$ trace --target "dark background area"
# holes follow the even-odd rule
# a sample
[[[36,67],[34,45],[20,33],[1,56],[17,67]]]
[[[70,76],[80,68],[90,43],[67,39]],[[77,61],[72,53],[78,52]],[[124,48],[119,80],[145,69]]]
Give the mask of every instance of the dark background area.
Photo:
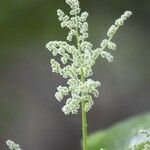
[[[6,150],[5,142],[8,138],[20,144],[22,149],[27,150],[80,150],[81,128],[81,124],[80,115],[74,115],[66,116],[60,111],[63,104],[56,101],[54,96],[57,86],[66,82],[58,75],[51,72],[49,61],[51,55],[45,47],[46,43],[51,40],[65,40],[67,34],[66,30],[60,28],[56,13],[57,8],[68,11],[68,7],[63,0],[0,0],[0,144],[0,149]],[[150,110],[150,27],[150,0],[142,0],[80,0],[82,9],[88,11],[90,15],[88,19],[90,40],[95,46],[99,46],[100,41],[105,38],[107,30],[120,15],[126,10],[131,10],[133,13],[132,17],[128,19],[124,26],[119,30],[115,36],[114,40],[118,47],[117,51],[114,54],[114,62],[110,63],[100,58],[93,69],[94,73],[92,77],[95,80],[99,80],[102,84],[99,98],[95,99],[95,104],[93,108],[88,114],[88,128],[90,133],[106,128],[121,120],[133,115],[148,111]]]

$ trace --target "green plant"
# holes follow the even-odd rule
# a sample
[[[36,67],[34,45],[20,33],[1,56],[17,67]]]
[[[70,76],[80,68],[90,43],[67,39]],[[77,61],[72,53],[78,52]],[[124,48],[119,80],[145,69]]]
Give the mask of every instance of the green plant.
[[[112,39],[119,27],[123,25],[125,20],[133,14],[129,11],[126,11],[120,18],[115,21],[115,24],[110,27],[107,33],[107,38],[102,41],[99,48],[94,49],[92,44],[86,40],[88,37],[88,24],[86,21],[88,15],[87,11],[80,14],[81,11],[78,0],[66,0],[66,3],[70,6],[71,10],[70,12],[70,16],[66,15],[62,10],[58,9],[57,12],[58,18],[61,23],[61,28],[68,27],[69,31],[67,38],[68,42],[72,42],[76,41],[76,45],[71,45],[64,41],[51,41],[46,44],[46,46],[51,53],[58,58],[60,58],[60,61],[56,61],[55,59],[51,59],[50,64],[51,62],[52,71],[59,74],[65,78],[68,79],[67,84],[69,86],[58,86],[55,96],[58,101],[62,101],[65,96],[71,95],[71,98],[67,98],[65,106],[61,110],[66,114],[77,114],[81,104],[82,116],[82,124],[83,146],[83,150],[87,150],[87,118],[86,114],[91,108],[94,103],[91,94],[98,98],[99,93],[96,88],[101,85],[99,81],[94,81],[88,78],[93,74],[92,67],[95,63],[98,57],[106,58],[109,62],[113,62],[113,56],[109,52],[105,50],[107,48],[111,50],[116,50],[116,44],[112,42]]]
[[[92,68],[96,61],[99,56],[106,59],[109,63],[113,61],[113,57],[110,52],[107,51],[106,48],[110,50],[116,50],[117,46],[112,40],[112,39],[119,27],[123,25],[125,20],[133,14],[129,11],[124,12],[124,14],[118,19],[115,22],[108,30],[106,39],[102,40],[99,48],[93,49],[93,45],[87,41],[88,35],[88,24],[86,21],[88,17],[88,13],[86,12],[81,13],[81,9],[79,5],[79,0],[66,0],[66,3],[70,6],[71,10],[69,16],[65,14],[62,10],[58,9],[57,12],[58,18],[61,23],[61,28],[67,27],[69,30],[67,40],[72,43],[76,42],[76,45],[69,44],[65,41],[51,41],[46,44],[46,48],[54,55],[52,56],[57,56],[58,61],[52,58],[50,61],[53,72],[57,73],[64,77],[67,81],[67,86],[58,86],[55,96],[58,101],[61,102],[65,96],[71,97],[66,100],[66,103],[62,109],[62,110],[66,115],[73,114],[77,114],[81,106],[82,126],[83,146],[83,150],[87,150],[87,113],[92,107],[94,103],[92,99],[92,94],[94,97],[98,97],[99,93],[97,89],[102,84],[98,81],[94,81],[89,78],[93,73]],[[21,150],[19,145],[9,140],[6,142],[10,150]]]
[[[107,129],[102,130],[92,134],[89,136],[88,137],[88,150],[99,150],[100,147],[102,147],[106,149],[107,150],[143,150],[144,148],[143,146],[147,144],[149,144],[145,142],[150,142],[150,138],[147,133],[149,133],[150,121],[150,113],[146,113],[144,114],[135,116],[128,119],[119,123],[118,123]],[[145,131],[146,130],[146,132],[147,136],[143,135],[143,131],[145,135]],[[139,148],[137,149],[133,149],[137,147]],[[140,129],[146,129],[142,130]],[[139,134],[136,133],[141,133]]]
[[[140,149],[145,150],[150,150],[150,131],[149,130],[141,129],[141,131],[140,129],[138,133],[140,137],[141,136],[143,137],[132,145],[134,146],[132,146],[128,149],[130,150],[142,150]]]

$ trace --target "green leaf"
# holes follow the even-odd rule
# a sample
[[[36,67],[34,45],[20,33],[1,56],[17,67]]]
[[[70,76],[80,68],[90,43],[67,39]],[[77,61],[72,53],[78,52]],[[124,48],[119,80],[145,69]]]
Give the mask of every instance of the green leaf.
[[[146,113],[139,116],[134,117],[117,124],[110,128],[97,132],[93,134],[88,137],[88,150],[100,150],[100,148],[104,148],[107,150],[127,150],[133,141],[133,140],[137,140],[138,136],[137,134],[140,129],[149,129],[150,127],[150,113]]]

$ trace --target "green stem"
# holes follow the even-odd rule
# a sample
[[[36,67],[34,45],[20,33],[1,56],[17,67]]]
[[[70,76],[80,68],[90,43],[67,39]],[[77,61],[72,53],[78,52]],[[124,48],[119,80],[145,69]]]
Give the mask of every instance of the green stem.
[[[85,109],[85,101],[86,100],[82,99],[81,109],[82,113],[81,112],[82,116],[82,146],[83,150],[87,150],[87,117]],[[78,49],[80,53],[81,55],[82,53],[80,48],[80,44],[78,31],[77,29],[76,36]],[[85,81],[85,78],[83,69],[81,66],[81,80],[84,84]],[[81,58],[80,57],[81,61],[82,63],[82,57],[80,54]],[[82,96],[83,98],[83,93]]]
[[[85,109],[85,102],[83,98],[82,103],[82,133],[83,139],[82,143],[83,147],[82,145],[83,149],[83,150],[87,150],[87,117]],[[81,69],[81,79],[83,83],[85,80],[83,69]]]

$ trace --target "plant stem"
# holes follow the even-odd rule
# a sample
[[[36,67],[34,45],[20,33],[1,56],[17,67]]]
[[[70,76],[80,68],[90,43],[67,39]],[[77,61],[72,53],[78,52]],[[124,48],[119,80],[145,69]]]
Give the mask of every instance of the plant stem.
[[[87,117],[85,109],[85,101],[86,100],[82,99],[81,109],[82,113],[81,112],[82,118],[82,146],[83,150],[87,150]],[[81,51],[79,38],[78,30],[76,30],[76,36],[78,49],[80,53],[81,54],[83,53]],[[85,78],[83,69],[81,66],[81,75],[80,73],[81,80],[84,84],[85,81]],[[82,63],[82,56],[83,55],[79,55],[81,56],[80,58]],[[82,96],[83,98],[83,93]]]
[[[85,102],[83,98],[82,103],[82,135],[83,139],[82,144],[83,146],[83,150],[87,150],[87,118],[85,108]],[[83,69],[81,69],[81,79],[83,83],[85,80]]]

